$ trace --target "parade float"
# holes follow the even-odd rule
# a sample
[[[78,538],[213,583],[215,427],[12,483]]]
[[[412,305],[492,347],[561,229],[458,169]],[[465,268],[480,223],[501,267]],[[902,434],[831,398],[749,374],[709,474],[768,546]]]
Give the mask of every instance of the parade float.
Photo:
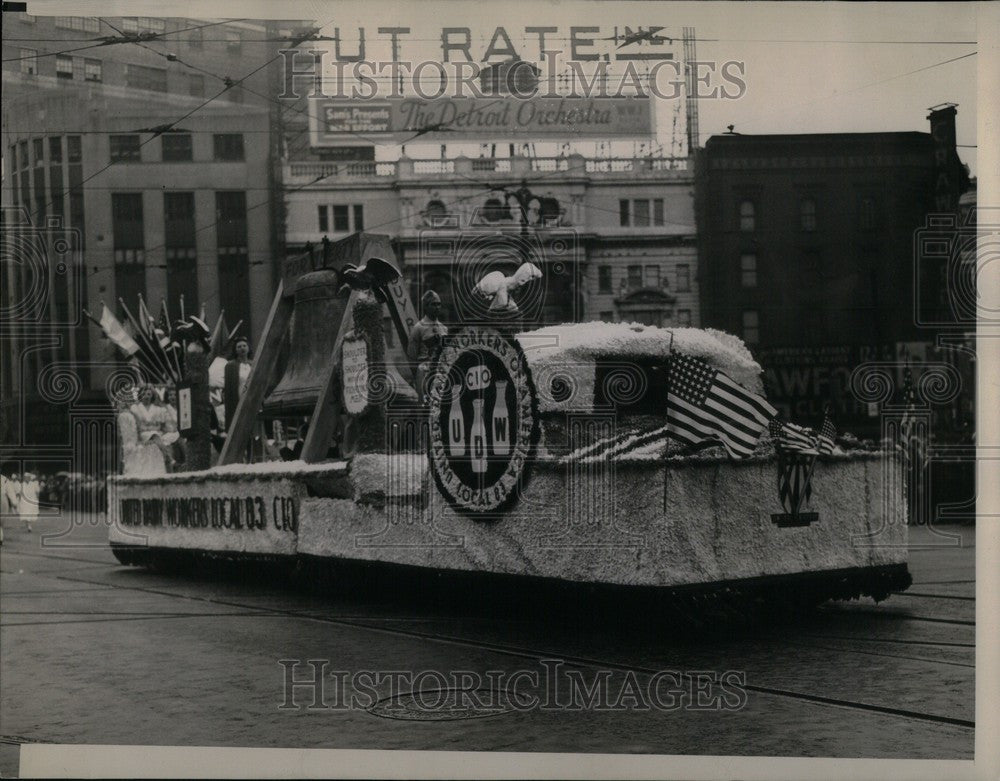
[[[825,425],[817,434],[779,421],[762,394],[761,369],[739,338],[714,330],[586,322],[524,329],[513,301],[517,287],[543,283],[534,267],[520,276],[483,280],[476,290],[489,305],[448,332],[421,373],[406,356],[417,317],[386,237],[355,233],[318,259],[310,254],[287,264],[267,321],[252,372],[215,466],[194,471],[116,475],[109,485],[110,544],[121,563],[154,566],[185,560],[267,562],[290,570],[379,568],[411,576],[449,574],[722,595],[780,591],[813,602],[866,595],[879,599],[908,586],[906,513],[896,458],[881,452],[842,451]],[[308,416],[296,460],[244,463],[247,442],[262,419],[270,425],[291,415]],[[284,340],[291,346],[283,377],[271,376]],[[386,344],[384,322],[391,323],[397,338]]]

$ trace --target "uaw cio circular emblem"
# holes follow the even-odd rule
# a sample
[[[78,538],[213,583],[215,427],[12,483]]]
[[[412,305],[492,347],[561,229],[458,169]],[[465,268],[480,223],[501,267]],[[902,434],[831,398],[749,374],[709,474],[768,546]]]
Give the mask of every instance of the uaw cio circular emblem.
[[[470,326],[446,338],[440,349],[430,388],[429,453],[431,469],[439,489],[451,505],[460,512],[483,516],[501,511],[517,500],[519,490],[525,483],[538,440],[539,425],[535,390],[523,351],[515,340],[490,327]]]

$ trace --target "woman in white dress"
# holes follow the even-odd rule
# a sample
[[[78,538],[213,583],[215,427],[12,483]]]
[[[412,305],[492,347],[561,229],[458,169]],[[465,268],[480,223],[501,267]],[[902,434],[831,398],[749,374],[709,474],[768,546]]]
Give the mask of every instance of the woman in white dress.
[[[21,479],[19,473],[13,472],[7,483],[6,501],[10,513],[14,515],[19,514],[21,490]]]
[[[139,401],[131,406],[130,411],[134,419],[138,444],[151,444],[156,446],[162,454],[164,463],[168,469],[173,465],[173,457],[168,439],[175,441],[177,437],[176,432],[168,432],[163,408],[155,402],[155,392],[151,386],[145,386],[139,390]]]
[[[38,517],[40,485],[35,475],[30,472],[26,472],[21,485],[19,508],[19,513],[25,524],[27,531],[32,531],[32,527],[33,521]]]

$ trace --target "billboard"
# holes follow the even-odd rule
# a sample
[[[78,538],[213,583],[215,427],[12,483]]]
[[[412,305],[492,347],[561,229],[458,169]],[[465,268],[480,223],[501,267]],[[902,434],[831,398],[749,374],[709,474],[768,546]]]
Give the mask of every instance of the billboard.
[[[389,98],[373,100],[318,100],[311,113],[312,146],[342,146],[364,143],[405,143],[418,138],[422,141],[516,140],[577,140],[589,138],[648,139],[654,134],[652,104],[648,97],[595,98],[564,96],[525,98],[504,96],[494,97]]]

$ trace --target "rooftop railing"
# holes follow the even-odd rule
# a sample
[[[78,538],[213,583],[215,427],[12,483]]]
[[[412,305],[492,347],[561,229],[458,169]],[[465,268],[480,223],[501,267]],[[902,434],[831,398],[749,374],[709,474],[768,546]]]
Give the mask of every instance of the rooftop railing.
[[[440,178],[453,180],[465,177],[475,179],[493,174],[504,174],[519,178],[538,173],[564,173],[569,177],[613,177],[625,174],[633,177],[657,179],[671,174],[686,175],[689,170],[689,160],[685,158],[660,158],[644,157],[622,158],[585,158],[579,155],[556,157],[458,158],[419,160],[404,158],[394,162],[354,161],[291,162],[285,165],[285,183],[308,186],[314,181],[318,184],[322,182],[367,180],[375,183],[396,180],[409,181]]]

